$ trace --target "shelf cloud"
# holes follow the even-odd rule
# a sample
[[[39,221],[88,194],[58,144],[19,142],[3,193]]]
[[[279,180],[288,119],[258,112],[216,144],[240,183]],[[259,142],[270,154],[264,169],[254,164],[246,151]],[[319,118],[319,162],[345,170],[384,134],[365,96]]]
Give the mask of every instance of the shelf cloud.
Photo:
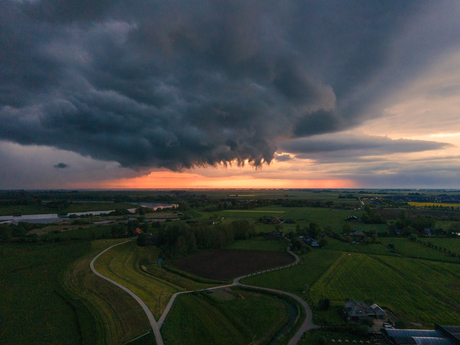
[[[162,166],[175,171],[190,167],[248,162],[255,166],[272,162],[278,149],[296,153],[329,152],[338,149],[395,152],[415,152],[446,147],[442,143],[374,138],[343,138],[334,134],[357,126],[379,115],[374,105],[424,67],[435,53],[458,45],[458,21],[430,24],[431,7],[419,1],[327,2],[294,3],[257,1],[204,1],[199,3],[184,1],[15,1],[5,0],[0,3],[1,22],[0,41],[0,53],[0,140],[26,145],[42,145],[78,153],[98,160],[118,162],[121,166],[139,170]],[[424,38],[427,45],[421,45],[414,33],[426,25],[445,26],[442,39],[433,32]],[[321,140],[313,138],[319,134],[330,135]],[[290,156],[279,156],[276,160],[287,161]],[[56,169],[67,168],[66,164],[58,163]]]

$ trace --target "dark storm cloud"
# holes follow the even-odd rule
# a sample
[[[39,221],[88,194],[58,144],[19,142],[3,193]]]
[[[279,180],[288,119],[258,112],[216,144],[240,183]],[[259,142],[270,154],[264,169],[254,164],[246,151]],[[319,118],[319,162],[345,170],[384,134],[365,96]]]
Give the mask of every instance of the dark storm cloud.
[[[55,168],[60,169],[64,169],[69,167],[70,166],[66,164],[61,162],[62,163],[59,163],[53,166]]]
[[[308,138],[296,139],[286,142],[280,144],[280,149],[284,152],[288,152],[295,155],[297,159],[310,159],[320,163],[360,163],[367,164],[377,162],[382,162],[382,166],[378,169],[386,170],[388,167],[387,159],[382,156],[398,153],[410,153],[437,150],[453,147],[453,145],[446,143],[430,141],[400,139],[394,140],[387,137],[371,136],[360,134],[326,134],[315,136]]]
[[[395,153],[403,153],[418,152],[441,149],[453,146],[451,144],[439,142],[418,140],[398,139],[394,140],[387,137],[371,136],[359,134],[354,135],[348,134],[338,134],[334,135],[321,135],[305,139],[295,139],[281,144],[281,148],[284,152],[309,154],[314,153],[319,153],[340,152],[341,156],[347,151],[359,151],[363,153],[362,155],[379,155]]]
[[[376,115],[365,111],[374,100],[393,86],[392,78],[384,77],[385,83],[375,83],[376,75],[394,61],[389,58],[390,45],[403,27],[423,14],[423,3],[397,1],[309,3],[224,1],[211,2],[163,1],[15,1],[1,0],[0,8],[0,139],[26,145],[45,145],[72,151],[101,160],[115,161],[126,167],[138,168],[158,166],[177,170],[194,166],[224,164],[236,160],[241,164],[246,160],[255,165],[271,161],[280,141],[290,138],[342,131]],[[411,65],[410,72],[423,67],[426,62],[419,58],[403,62]],[[449,36],[444,41],[451,45],[459,42]],[[422,144],[411,146],[404,145],[418,151]]]

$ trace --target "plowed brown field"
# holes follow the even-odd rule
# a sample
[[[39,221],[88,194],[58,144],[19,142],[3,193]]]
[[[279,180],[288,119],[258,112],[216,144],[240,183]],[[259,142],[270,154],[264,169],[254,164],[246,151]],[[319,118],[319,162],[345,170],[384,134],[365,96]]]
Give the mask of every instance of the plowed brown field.
[[[233,278],[255,272],[288,264],[294,261],[293,257],[285,252],[279,252],[259,250],[236,250],[227,249],[223,250],[211,250],[176,260],[171,264],[176,268],[193,274],[199,276],[211,279],[222,280]]]

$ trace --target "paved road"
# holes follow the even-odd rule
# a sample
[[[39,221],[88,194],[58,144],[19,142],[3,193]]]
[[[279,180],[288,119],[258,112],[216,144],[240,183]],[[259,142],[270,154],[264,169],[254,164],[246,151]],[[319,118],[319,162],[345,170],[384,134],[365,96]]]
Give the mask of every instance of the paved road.
[[[154,333],[157,345],[164,345],[163,339],[160,332],[157,322],[155,320],[153,315],[144,302],[135,294],[133,292],[122,285],[114,281],[109,278],[104,276],[95,270],[94,263],[96,259],[107,251],[116,246],[126,243],[130,241],[126,241],[121,243],[114,245],[106,249],[97,255],[90,263],[90,267],[93,273],[102,278],[117,286],[128,293],[130,295],[138,302],[146,314],[151,326]]]
[[[294,253],[290,251],[288,246],[287,251],[295,258],[295,262],[291,263],[291,264],[246,275],[237,278],[230,284],[213,287],[207,289],[216,289],[234,286],[241,286],[264,291],[268,291],[289,296],[295,299],[303,306],[306,316],[304,321],[299,329],[287,344],[289,345],[293,345],[297,344],[304,332],[319,327],[312,323],[312,313],[310,307],[303,299],[296,295],[285,291],[249,285],[240,283],[241,279],[252,276],[285,268],[287,268],[300,263],[300,258]],[[155,320],[153,315],[144,302],[130,290],[118,283],[102,275],[95,270],[94,265],[95,260],[107,251],[116,246],[129,242],[129,240],[110,247],[100,253],[91,261],[90,265],[91,269],[95,274],[117,286],[132,296],[141,306],[148,318],[155,336],[156,341],[158,345],[164,345],[160,330],[177,296],[181,294],[189,293],[201,290],[185,291],[179,292],[173,295],[157,323]]]

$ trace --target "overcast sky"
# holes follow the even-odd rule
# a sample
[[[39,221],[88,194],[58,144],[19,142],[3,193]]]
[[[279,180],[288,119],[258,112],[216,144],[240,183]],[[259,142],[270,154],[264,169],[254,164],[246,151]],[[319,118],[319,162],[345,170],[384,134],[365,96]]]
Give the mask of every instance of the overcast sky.
[[[313,188],[329,187],[424,188],[460,188],[460,3],[455,1],[178,1],[0,0],[0,189],[75,188],[176,188],[222,187]]]

